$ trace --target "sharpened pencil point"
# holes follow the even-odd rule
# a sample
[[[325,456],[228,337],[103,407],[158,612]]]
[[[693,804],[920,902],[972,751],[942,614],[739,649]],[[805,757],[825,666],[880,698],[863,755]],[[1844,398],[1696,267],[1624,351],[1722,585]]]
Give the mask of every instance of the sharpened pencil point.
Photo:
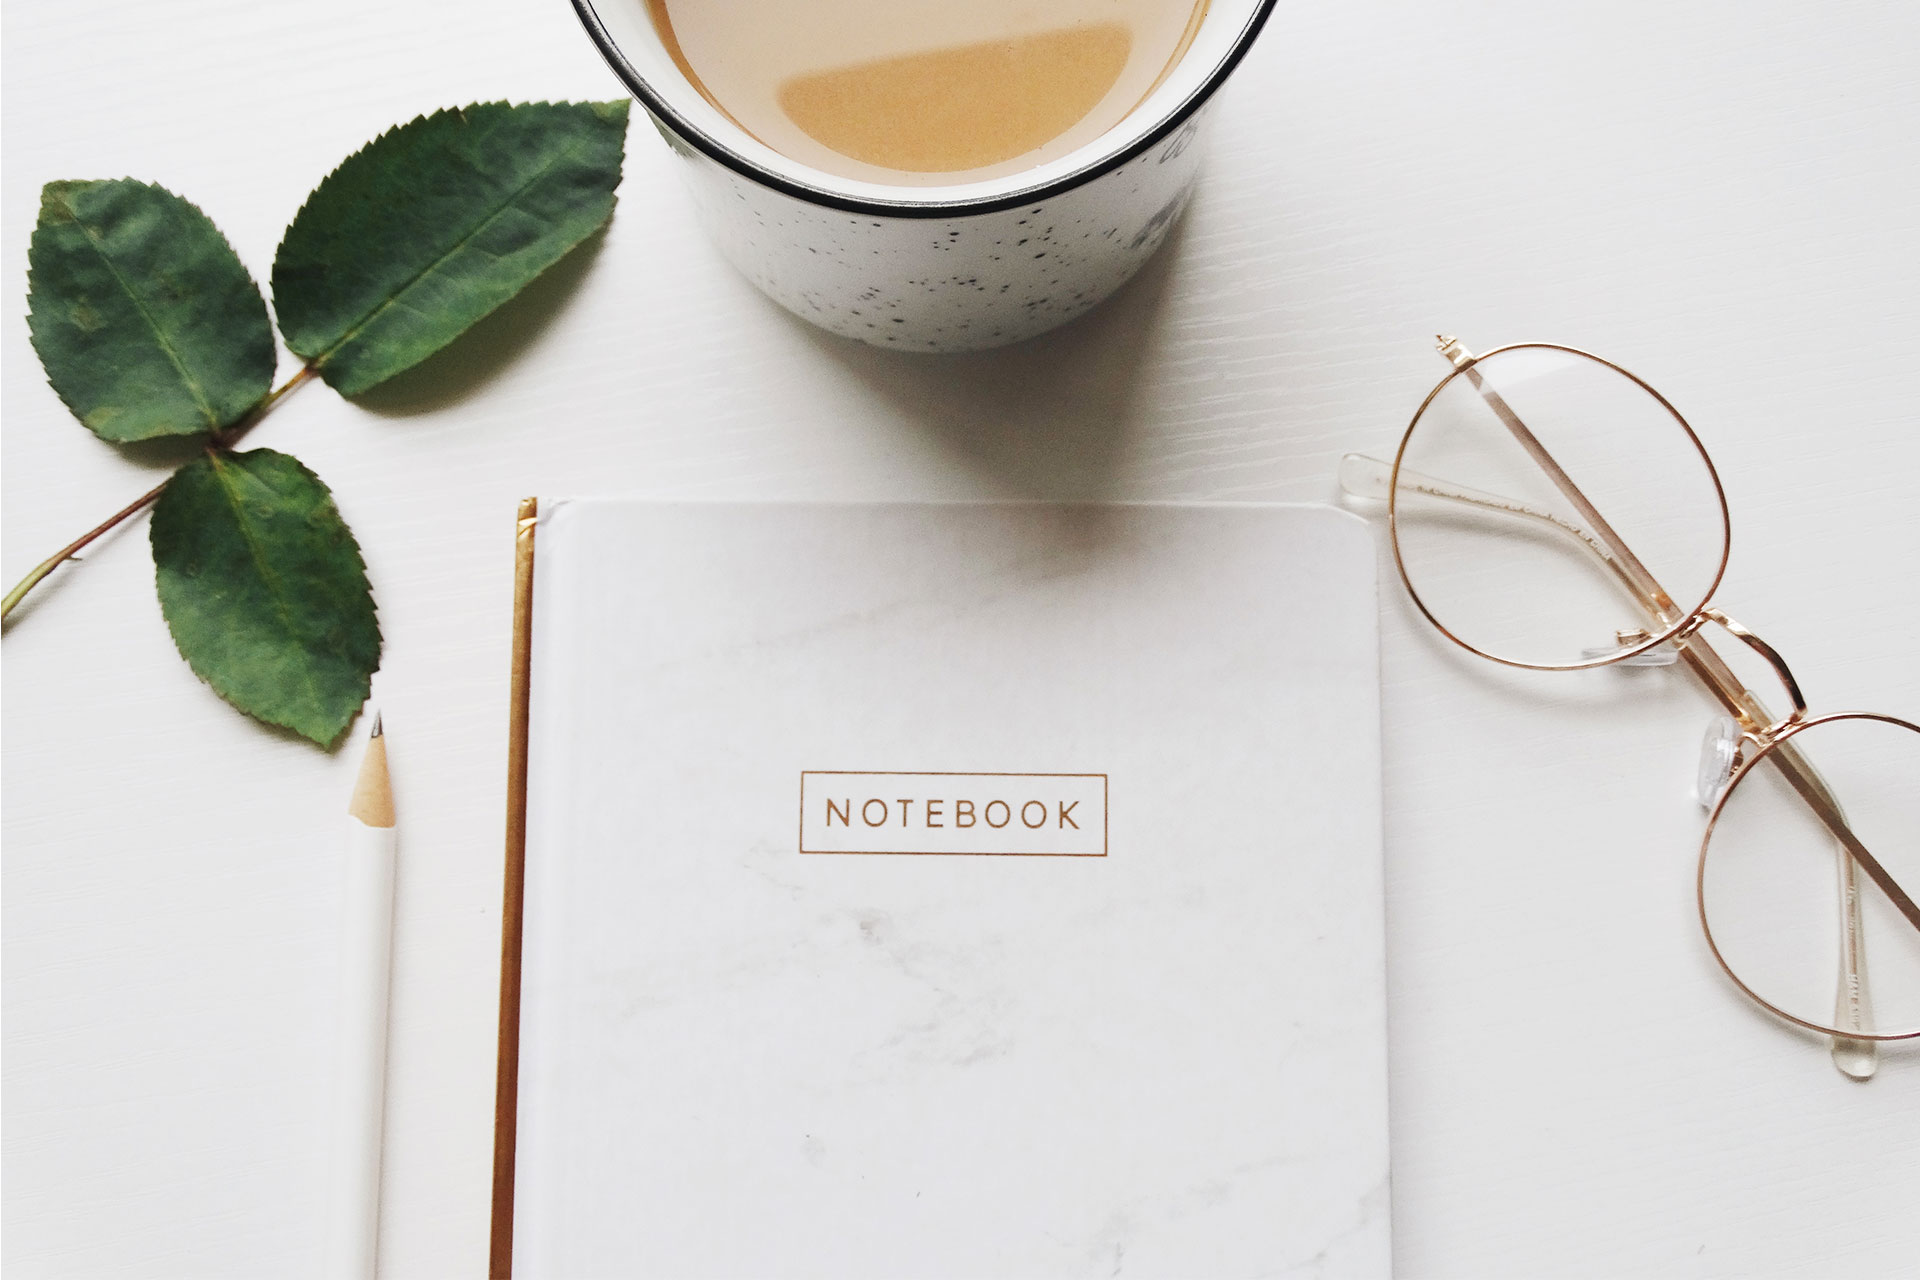
[[[395,825],[392,791],[387,759],[387,750],[380,717],[378,713],[366,746],[348,813],[370,827],[390,828]]]

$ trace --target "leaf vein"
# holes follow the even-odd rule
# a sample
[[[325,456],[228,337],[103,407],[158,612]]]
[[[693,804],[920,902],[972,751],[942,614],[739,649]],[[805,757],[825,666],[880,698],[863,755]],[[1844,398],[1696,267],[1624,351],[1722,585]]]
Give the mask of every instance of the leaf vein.
[[[144,300],[120,271],[100,239],[69,201],[67,206],[75,222],[106,268],[130,299],[199,406],[211,430],[218,430],[222,425],[217,414],[176,350],[149,310]]]
[[[517,212],[516,202],[564,161],[572,159],[586,140],[574,139],[569,141],[524,183],[513,191],[502,204],[436,258],[429,262],[396,289],[377,307],[311,361],[316,367],[321,366],[403,298],[414,286],[458,255],[470,242],[506,213]]]
[[[308,663],[304,661],[306,650],[287,605],[285,588],[273,570],[247,519],[240,497],[229,483],[218,454],[210,451],[209,455],[215,477],[221,492],[233,510],[237,525],[256,569],[268,587],[275,611],[287,636],[293,639],[302,659],[296,664],[307,690],[311,707],[318,709],[326,706]]]

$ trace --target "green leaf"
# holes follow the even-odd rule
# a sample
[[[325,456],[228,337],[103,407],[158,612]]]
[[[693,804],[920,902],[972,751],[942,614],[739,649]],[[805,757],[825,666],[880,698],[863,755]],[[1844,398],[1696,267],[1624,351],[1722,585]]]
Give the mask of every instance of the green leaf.
[[[256,405],[270,388],[275,360],[272,330],[259,289],[218,229],[197,207],[157,185],[122,180],[53,182],[43,188],[40,216],[30,244],[29,328],[52,388],[85,426],[104,439],[117,442],[213,432],[231,425]]]
[[[628,102],[482,105],[439,112],[393,129],[347,159],[312,193],[283,238],[272,272],[273,303],[287,344],[345,396],[362,393],[436,352],[503,303],[610,219],[621,171]]]
[[[336,741],[366,699],[382,643],[361,553],[324,484],[294,458],[261,448],[243,453],[212,451],[176,471],[154,507],[151,534],[160,605],[177,646],[193,670],[234,706],[258,719],[288,728],[326,747]]]

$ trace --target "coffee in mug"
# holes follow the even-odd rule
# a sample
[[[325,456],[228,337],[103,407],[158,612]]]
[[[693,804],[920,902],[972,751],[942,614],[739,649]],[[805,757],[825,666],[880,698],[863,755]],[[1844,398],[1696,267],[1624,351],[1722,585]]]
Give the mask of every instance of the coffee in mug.
[[[805,165],[847,178],[903,186],[945,185],[991,179],[1043,165],[1105,135],[1147,99],[1184,55],[1209,8],[1204,0],[646,0],[652,21],[679,70],[716,110],[764,145]]]
[[[716,246],[753,284],[800,317],[835,333],[886,348],[927,352],[974,351],[1028,338],[1082,314],[1118,289],[1165,243],[1192,191],[1214,97],[1252,46],[1277,0],[571,0],[583,28],[656,125]]]

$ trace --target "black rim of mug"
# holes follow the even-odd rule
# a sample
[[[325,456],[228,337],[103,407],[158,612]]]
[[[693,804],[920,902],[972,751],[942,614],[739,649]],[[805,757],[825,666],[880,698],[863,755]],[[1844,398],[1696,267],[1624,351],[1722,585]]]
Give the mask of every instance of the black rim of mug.
[[[593,0],[571,0],[575,12],[608,65],[647,111],[689,145],[743,177],[807,203],[843,212],[900,218],[932,218],[985,214],[1009,210],[1056,197],[1125,165],[1168,138],[1198,111],[1236,68],[1264,26],[1276,0],[1259,0],[1228,52],[1186,99],[1149,131],[1122,150],[1048,182],[989,198],[930,201],[862,199],[796,181],[753,162],[696,128],[668,104],[628,63],[596,13]]]

